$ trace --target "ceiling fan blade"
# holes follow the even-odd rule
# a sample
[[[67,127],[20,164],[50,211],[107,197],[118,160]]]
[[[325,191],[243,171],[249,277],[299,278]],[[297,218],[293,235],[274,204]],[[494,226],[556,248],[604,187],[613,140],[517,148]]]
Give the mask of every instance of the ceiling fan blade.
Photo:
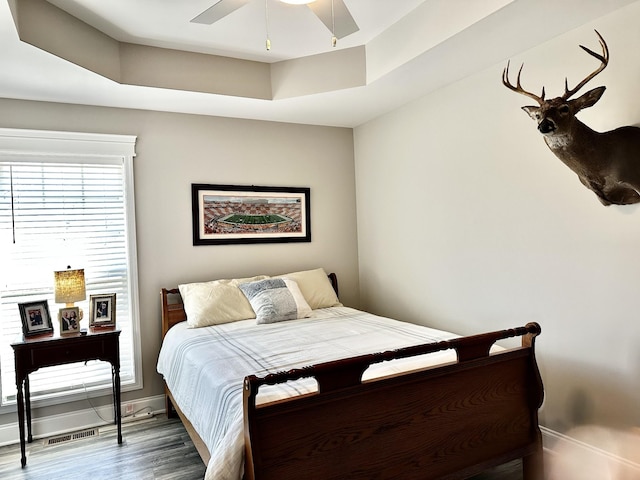
[[[208,25],[212,24],[236,10],[248,3],[250,0],[219,0],[219,1],[191,20],[192,23],[208,24]]]
[[[307,5],[325,25],[330,31],[334,31],[335,36],[340,39],[358,31],[359,28],[349,11],[343,0],[317,0]],[[333,3],[334,14],[332,19],[332,1]],[[335,20],[335,32],[333,29],[334,18]]]

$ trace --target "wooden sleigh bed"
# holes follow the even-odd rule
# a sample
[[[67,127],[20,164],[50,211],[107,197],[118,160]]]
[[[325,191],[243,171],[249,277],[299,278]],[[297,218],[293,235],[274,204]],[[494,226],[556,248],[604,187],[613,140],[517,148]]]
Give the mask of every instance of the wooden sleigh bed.
[[[501,464],[522,458],[524,480],[543,480],[542,438],[538,423],[538,411],[543,399],[543,388],[535,357],[535,339],[541,332],[538,324],[530,323],[522,327],[341,359],[262,376],[246,375],[243,385],[244,441],[244,480],[331,479],[367,480],[378,479],[465,479]],[[361,381],[363,373],[371,364],[446,350],[455,349],[457,361],[366,381]],[[261,404],[255,401],[260,388],[308,377],[316,378],[318,392]],[[163,339],[170,328],[187,319],[178,289],[161,289]],[[167,416],[179,415],[205,463],[209,463],[210,454],[205,443],[175,401],[172,392],[166,387]],[[491,348],[498,340],[521,336],[521,347],[489,353]],[[337,293],[337,280],[333,273],[329,277]]]

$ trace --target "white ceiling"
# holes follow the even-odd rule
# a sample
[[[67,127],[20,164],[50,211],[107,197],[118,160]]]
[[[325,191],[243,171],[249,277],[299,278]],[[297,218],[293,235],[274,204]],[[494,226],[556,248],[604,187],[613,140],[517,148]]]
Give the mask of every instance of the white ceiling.
[[[174,48],[272,63],[277,61],[331,51],[331,33],[312,12],[309,8],[303,5],[289,5],[276,0],[268,0],[269,33],[273,50],[266,52],[265,0],[251,0],[245,5],[212,25],[204,25],[189,21],[220,0],[157,1],[152,0],[47,0],[51,3],[121,41],[167,48]],[[361,30],[339,41],[341,48],[366,44],[426,0],[346,0],[349,9]]]
[[[365,44],[368,58],[376,58],[378,67],[368,66],[366,86],[278,100],[264,100],[196,92],[126,85],[115,82],[19,40],[8,3],[32,0],[0,0],[0,97],[223,116],[311,124],[354,127],[434,90],[487,67],[506,62],[507,58],[637,0],[344,0],[361,31],[339,40],[337,50]],[[213,4],[215,0],[162,1],[148,0],[48,0],[54,5],[119,41],[272,63],[332,51],[329,31],[307,7],[284,5],[274,0],[269,0],[269,34],[272,44],[271,52],[265,49],[265,0],[250,0],[248,4],[212,25],[194,24],[190,20]],[[496,70],[496,81],[500,82],[500,69]]]

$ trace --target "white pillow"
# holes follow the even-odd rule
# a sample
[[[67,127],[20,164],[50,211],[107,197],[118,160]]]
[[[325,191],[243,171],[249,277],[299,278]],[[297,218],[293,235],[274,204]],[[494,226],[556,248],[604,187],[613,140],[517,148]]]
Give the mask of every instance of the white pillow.
[[[305,299],[312,309],[316,309],[337,306],[342,306],[332,285],[324,269],[319,267],[318,269],[296,272],[278,276],[273,278],[288,278],[294,280],[297,284]]]
[[[254,277],[241,279],[227,279],[205,282],[178,285],[187,317],[187,324],[189,328],[196,328],[242,320],[255,318],[255,313],[247,299],[238,286],[244,283],[269,278],[263,275]]]
[[[258,324],[272,323],[309,317],[312,313],[312,309],[308,305],[295,281],[285,278],[271,278],[239,285],[239,289],[244,293],[256,314]]]

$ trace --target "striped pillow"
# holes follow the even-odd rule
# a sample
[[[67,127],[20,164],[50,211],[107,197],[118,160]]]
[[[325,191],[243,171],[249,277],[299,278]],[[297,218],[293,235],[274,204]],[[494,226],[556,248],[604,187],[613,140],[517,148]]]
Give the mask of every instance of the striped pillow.
[[[263,280],[242,284],[238,286],[250,303],[255,313],[258,324],[266,324],[308,317],[311,315],[312,311],[303,296],[296,282],[286,278],[271,278]]]

